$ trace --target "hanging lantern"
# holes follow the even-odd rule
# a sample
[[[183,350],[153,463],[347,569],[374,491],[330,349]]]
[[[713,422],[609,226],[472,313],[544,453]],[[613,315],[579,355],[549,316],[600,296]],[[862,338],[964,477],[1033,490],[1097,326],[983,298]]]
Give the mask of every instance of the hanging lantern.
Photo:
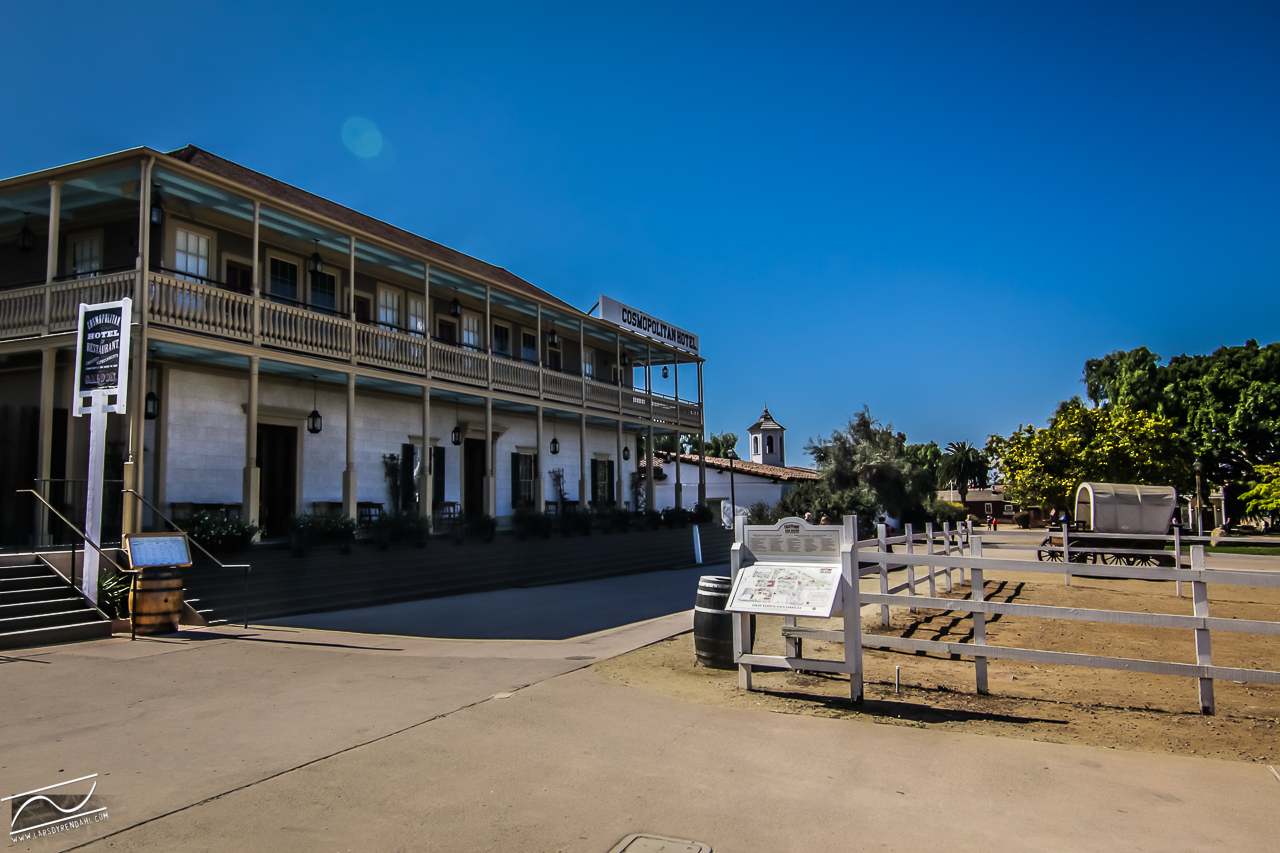
[[[623,353],[621,357],[621,363],[623,367],[629,366],[630,362],[629,354]]]
[[[153,189],[151,201],[150,220],[151,224],[157,226],[162,224],[164,216],[163,203],[163,199],[158,185],[153,185]]]
[[[144,418],[147,420],[155,420],[158,416],[158,397],[154,391],[148,391],[144,399]]]
[[[550,450],[551,454],[556,455],[560,452],[560,444],[557,437],[556,439],[554,436],[550,443]]]
[[[24,224],[18,236],[18,241],[17,246],[20,251],[26,253],[33,250],[35,238],[34,232],[28,226],[26,222],[26,217],[30,215],[24,213]]]
[[[624,446],[622,453],[622,457],[624,461],[629,461],[631,454],[629,446]]]
[[[307,429],[310,434],[319,434],[322,430],[322,417],[318,411],[317,397],[318,391],[317,392],[318,377],[313,374],[313,409],[306,419],[306,423]]]
[[[558,335],[553,324],[548,339],[550,346],[555,347],[559,345],[559,340]]]
[[[662,370],[662,378],[665,379],[669,378],[669,370],[667,366],[664,366]]]
[[[449,311],[450,316],[456,317],[460,317],[461,313],[461,307],[457,292],[457,288],[455,288],[455,296],[450,304]]]
[[[323,262],[318,250],[311,255],[309,263],[309,270],[313,273],[323,273]]]
[[[462,438],[459,419],[460,403],[456,403],[455,410],[455,426],[451,432],[450,436],[451,442],[455,447],[461,444]]]

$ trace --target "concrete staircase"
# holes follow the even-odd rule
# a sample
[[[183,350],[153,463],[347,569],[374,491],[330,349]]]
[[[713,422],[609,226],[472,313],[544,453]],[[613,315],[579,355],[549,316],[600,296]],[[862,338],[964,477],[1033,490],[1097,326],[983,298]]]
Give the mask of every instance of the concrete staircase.
[[[77,590],[69,585],[63,576],[33,555],[12,555],[5,558],[5,565],[0,565],[0,649],[13,649],[107,637],[111,635],[111,621]]]
[[[398,546],[381,553],[370,544],[358,542],[349,555],[333,549],[311,549],[300,559],[285,549],[256,548],[227,562],[249,562],[252,566],[247,619],[252,622],[287,615],[334,610],[500,589],[554,584],[694,566],[693,527],[579,536],[521,539],[501,532],[491,544],[471,539],[458,546],[445,537],[432,537],[428,547]],[[194,566],[183,571],[187,600],[198,600],[198,608],[210,624],[244,621],[244,575],[239,571]],[[727,563],[734,533],[717,525],[702,525],[699,530],[705,566]],[[691,608],[696,590],[690,590]]]

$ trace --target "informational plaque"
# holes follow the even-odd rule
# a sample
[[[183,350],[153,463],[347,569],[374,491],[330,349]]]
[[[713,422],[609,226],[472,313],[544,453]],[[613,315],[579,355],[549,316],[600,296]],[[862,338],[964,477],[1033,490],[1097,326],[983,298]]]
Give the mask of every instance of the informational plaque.
[[[731,612],[820,617],[832,617],[841,583],[841,568],[839,564],[829,565],[802,563],[758,562],[739,571],[726,610]]]
[[[128,365],[131,312],[131,300],[127,298],[116,302],[80,306],[78,322],[76,351],[75,388],[77,410],[81,409],[80,401],[85,397],[93,396],[99,398],[114,394],[116,401],[108,410],[118,414],[126,413]]]
[[[176,533],[127,534],[125,544],[132,567],[137,568],[150,567],[189,566],[191,562],[186,534]]]
[[[842,528],[836,527],[823,528],[785,522],[773,528],[752,526],[746,528],[746,548],[759,560],[810,560],[839,563]]]

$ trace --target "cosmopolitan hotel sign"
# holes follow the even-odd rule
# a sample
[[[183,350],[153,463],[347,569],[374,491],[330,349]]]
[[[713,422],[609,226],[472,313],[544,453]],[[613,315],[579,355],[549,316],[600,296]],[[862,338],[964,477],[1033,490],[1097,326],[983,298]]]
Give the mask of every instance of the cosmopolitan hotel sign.
[[[696,356],[699,351],[698,335],[667,323],[651,315],[602,295],[600,299],[601,318],[643,336],[658,340]]]

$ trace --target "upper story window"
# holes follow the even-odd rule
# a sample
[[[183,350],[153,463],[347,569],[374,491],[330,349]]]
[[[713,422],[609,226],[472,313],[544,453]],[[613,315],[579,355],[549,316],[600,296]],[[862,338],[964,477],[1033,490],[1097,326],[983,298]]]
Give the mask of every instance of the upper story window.
[[[595,378],[596,372],[596,355],[594,349],[590,348],[584,347],[582,353],[582,371],[584,376],[588,378]]]
[[[378,323],[388,327],[400,327],[401,296],[398,291],[384,289],[380,289],[378,295]]]
[[[410,297],[409,302],[408,328],[413,332],[419,335],[423,335],[426,331],[427,313],[425,300],[416,298]]]
[[[175,270],[181,278],[195,281],[209,278],[210,241],[207,236],[179,228],[175,234]]]
[[[465,347],[476,349],[481,347],[479,331],[480,323],[480,319],[478,316],[464,313],[461,319],[462,335],[461,344]]]
[[[278,258],[271,257],[269,267],[269,294],[274,297],[280,297],[295,302],[298,298],[298,265]]]
[[[511,353],[511,330],[509,326],[494,323],[492,332],[493,336],[493,352],[504,357],[510,357]]]
[[[101,268],[102,240],[100,235],[94,234],[71,239],[71,267],[76,278],[84,278],[97,276]]]
[[[522,334],[522,359],[527,362],[533,363],[537,364],[537,344],[535,335],[527,332]]]
[[[774,443],[773,436],[765,436],[765,452],[771,455],[774,451]]]
[[[336,307],[337,283],[336,275],[322,272],[313,272],[310,302],[313,306],[333,311]]]
[[[752,452],[758,455],[760,452],[760,447],[759,436],[757,435],[752,437]]]

